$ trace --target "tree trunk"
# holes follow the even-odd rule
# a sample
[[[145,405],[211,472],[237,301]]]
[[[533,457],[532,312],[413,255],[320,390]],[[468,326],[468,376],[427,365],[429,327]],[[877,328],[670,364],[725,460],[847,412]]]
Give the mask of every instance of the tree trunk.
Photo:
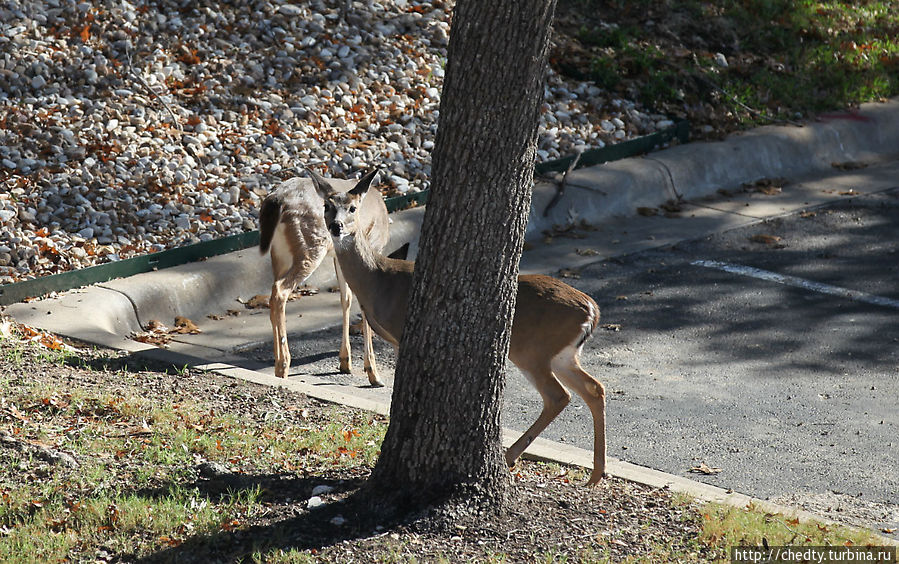
[[[431,192],[422,230],[419,258],[396,370],[389,429],[369,485],[372,490],[399,503],[418,505],[457,495],[474,495],[488,503],[501,502],[510,476],[502,455],[500,418],[505,364],[516,295],[518,267],[530,207],[539,109],[542,102],[548,37],[556,0],[457,0],[453,17],[432,170]]]

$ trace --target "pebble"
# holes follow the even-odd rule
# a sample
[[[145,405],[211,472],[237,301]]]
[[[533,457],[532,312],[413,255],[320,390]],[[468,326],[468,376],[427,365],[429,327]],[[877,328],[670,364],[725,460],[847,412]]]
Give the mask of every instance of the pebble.
[[[313,488],[312,493],[313,496],[317,496],[326,495],[334,491],[334,487],[327,485],[321,484],[323,485],[318,485]]]
[[[71,2],[20,0],[0,6],[0,113],[5,125],[0,134],[0,241],[12,248],[1,256],[0,283],[14,282],[256,229],[260,199],[301,163],[327,162],[329,175],[355,176],[368,167],[386,164],[391,168],[383,187],[391,194],[414,193],[428,188],[442,85],[452,3],[388,2],[240,2],[186,9],[176,2],[156,3],[151,10],[138,10],[128,1]],[[545,161],[655,131],[671,121],[589,83],[569,80],[549,70],[539,128],[538,159]],[[87,14],[92,18],[87,42],[81,36]],[[103,246],[102,251],[85,247],[87,240]]]

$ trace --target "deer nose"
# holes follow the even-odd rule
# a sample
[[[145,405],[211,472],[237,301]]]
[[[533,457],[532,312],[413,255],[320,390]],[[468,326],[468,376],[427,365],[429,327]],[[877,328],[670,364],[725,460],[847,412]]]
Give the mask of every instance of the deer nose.
[[[339,221],[334,221],[330,223],[329,228],[330,233],[334,236],[340,236],[343,230],[343,223]]]

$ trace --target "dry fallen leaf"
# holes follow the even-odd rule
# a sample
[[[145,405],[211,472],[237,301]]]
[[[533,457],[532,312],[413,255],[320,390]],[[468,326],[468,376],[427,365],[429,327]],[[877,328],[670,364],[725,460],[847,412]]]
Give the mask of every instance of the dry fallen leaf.
[[[674,200],[670,200],[660,206],[660,207],[669,214],[678,213],[683,211],[683,207],[682,203]]]
[[[764,244],[770,246],[774,246],[779,244],[782,238],[778,236],[767,234],[757,234],[750,237],[750,241],[761,244]]]
[[[618,332],[621,330],[621,326],[622,325],[618,324],[608,323],[610,324],[604,324],[600,325],[601,328],[608,331]]]
[[[155,319],[151,319],[147,324],[146,330],[154,332],[168,332],[168,328],[160,321]]]
[[[558,271],[559,276],[565,278],[580,279],[580,274],[576,270],[570,269],[565,268]]]
[[[639,215],[647,217],[654,216],[658,214],[658,209],[651,207],[638,207],[637,212]]]
[[[696,466],[690,468],[690,472],[703,474],[708,475],[712,475],[717,474],[722,472],[722,469],[717,467],[709,467],[705,462],[701,462],[700,465]]]
[[[246,308],[250,309],[269,308],[269,302],[270,296],[264,294],[260,294],[254,296],[246,301],[242,301],[239,299],[237,300],[244,304]]]
[[[317,295],[319,293],[319,289],[316,287],[308,286],[304,286],[297,289],[288,297],[288,301],[293,301],[299,299],[300,297]],[[267,299],[265,307],[269,307]]]
[[[867,167],[868,165],[865,163],[857,161],[848,161],[844,162],[831,162],[832,167],[842,170],[855,170]]]
[[[750,184],[744,184],[744,189],[757,192],[769,196],[780,194],[783,188],[788,182],[785,178],[764,178]]]
[[[599,255],[599,252],[594,249],[588,248],[580,249],[582,248],[578,248],[574,250],[578,255],[583,256],[594,256]]]
[[[198,334],[202,332],[197,325],[191,320],[183,316],[176,316],[174,321],[175,323],[175,328],[170,332],[181,334]]]
[[[782,187],[778,186],[771,186],[766,186],[756,187],[755,191],[765,195],[773,196],[782,193]]]

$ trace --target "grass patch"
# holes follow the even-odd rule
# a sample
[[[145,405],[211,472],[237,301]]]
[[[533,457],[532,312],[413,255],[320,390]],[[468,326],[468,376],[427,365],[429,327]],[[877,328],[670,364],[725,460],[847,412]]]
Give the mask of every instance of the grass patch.
[[[563,3],[561,13],[582,13],[588,21],[567,32],[581,44],[553,54],[560,70],[577,78],[589,78],[605,89],[636,97],[645,106],[667,114],[717,126],[751,127],[764,122],[807,118],[817,114],[899,94],[899,2],[866,0],[858,3],[784,0],[627,2],[605,0],[569,0]]]
[[[221,492],[206,492],[197,465],[215,463],[236,476],[298,471],[326,473],[373,464],[386,427],[375,417],[327,406],[313,417],[301,413],[292,419],[278,413],[253,419],[219,409],[200,399],[147,397],[145,373],[139,370],[96,371],[72,366],[115,364],[114,358],[83,362],[72,352],[61,354],[27,342],[0,342],[5,363],[0,401],[0,433],[5,437],[0,452],[0,562],[84,560],[107,554],[143,556],[178,544],[191,537],[238,529],[265,509],[266,491],[254,480],[235,480]],[[77,383],[34,377],[36,368],[80,376]],[[116,385],[91,387],[100,373]],[[189,369],[160,375],[164,378],[186,378]]]

